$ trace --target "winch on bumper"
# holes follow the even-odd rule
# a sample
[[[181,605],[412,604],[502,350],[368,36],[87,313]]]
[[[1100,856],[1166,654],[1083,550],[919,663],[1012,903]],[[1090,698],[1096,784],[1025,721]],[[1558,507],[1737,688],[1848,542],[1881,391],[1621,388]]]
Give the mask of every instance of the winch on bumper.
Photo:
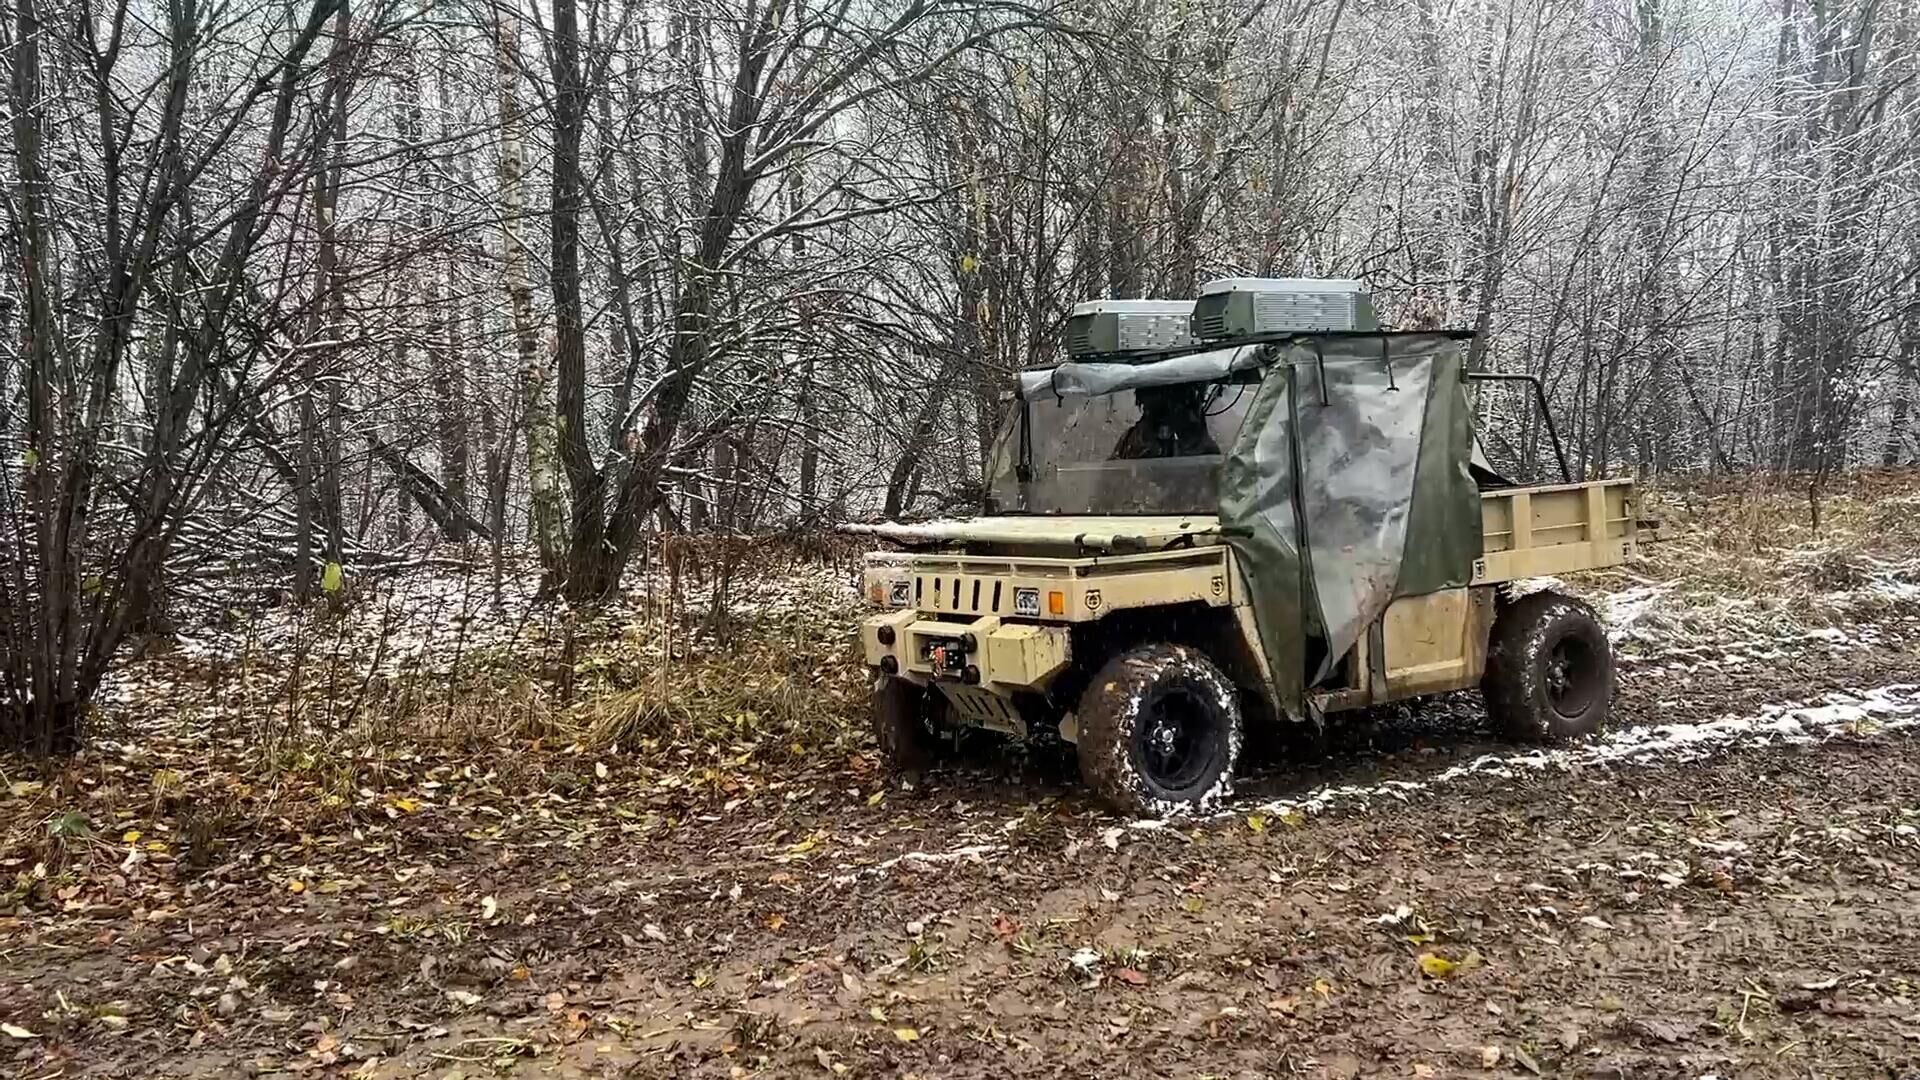
[[[963,620],[931,619],[912,609],[873,615],[863,622],[861,634],[867,664],[882,674],[937,687],[963,720],[991,729],[1024,736],[1026,728],[1011,697],[1016,691],[1038,689],[1067,666],[1071,657],[1068,627],[1005,622],[995,615]]]

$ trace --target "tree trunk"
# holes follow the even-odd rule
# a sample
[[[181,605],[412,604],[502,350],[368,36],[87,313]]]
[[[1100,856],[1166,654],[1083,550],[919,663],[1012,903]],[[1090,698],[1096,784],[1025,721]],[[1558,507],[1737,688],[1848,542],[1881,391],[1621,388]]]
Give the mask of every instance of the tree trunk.
[[[500,17],[494,26],[500,126],[498,177],[501,187],[504,258],[518,364],[520,426],[526,431],[533,538],[544,568],[551,573],[563,568],[561,492],[557,473],[555,424],[548,387],[550,358],[542,358],[534,326],[529,258],[523,235],[526,206],[525,114],[518,93],[520,54],[517,20]]]
[[[935,425],[946,400],[947,392],[959,370],[958,354],[950,351],[944,359],[902,445],[901,452],[889,476],[883,513],[886,520],[897,520],[911,505],[913,483],[922,466],[925,454],[931,443]]]
[[[580,279],[581,212],[585,199],[581,155],[588,100],[581,69],[580,40],[575,0],[553,0],[550,66],[553,81],[551,173],[551,290],[555,323],[553,364],[556,376],[558,455],[567,480],[571,521],[566,562],[560,576],[567,596],[574,601],[595,600],[609,593],[618,582],[606,580],[604,513],[600,474],[587,443],[585,325]]]
[[[321,479],[321,518],[326,527],[325,554],[328,566],[340,566],[344,557],[341,438],[342,434],[342,395],[346,326],[345,289],[338,248],[338,213],[347,145],[350,66],[348,62],[349,4],[340,4],[333,32],[330,79],[333,152],[319,170],[319,183],[323,186],[324,198],[316,194],[316,212],[321,215],[319,262],[326,288],[327,338],[332,344],[328,352],[333,360],[325,387],[326,430]]]
[[[332,568],[342,561],[341,492],[339,448],[340,410],[339,387],[344,328],[344,288],[339,267],[337,209],[346,135],[348,11],[343,4],[334,21],[330,71],[323,97],[324,134],[318,136],[314,160],[314,212],[317,278],[301,365],[299,483],[296,501],[295,597],[303,602],[315,598],[316,560]],[[339,571],[331,570],[318,582],[337,581]],[[325,402],[324,416],[316,400]]]
[[[803,298],[800,319],[800,347],[805,352],[799,370],[798,408],[802,442],[799,467],[798,517],[803,523],[815,520],[818,513],[818,479],[820,455],[820,437],[816,386],[816,351],[813,345],[813,301]],[[804,169],[796,164],[790,171],[788,209],[790,215],[799,216],[806,202]],[[796,231],[792,238],[792,254],[796,271],[803,271],[807,254],[807,238],[804,232]]]
[[[457,294],[457,272],[453,260],[436,252],[419,274],[425,318],[424,341],[437,411],[436,428],[440,465],[438,487],[455,512],[448,515],[442,529],[443,538],[456,543],[468,540],[470,516],[467,511],[468,433],[466,369],[460,316],[447,301],[448,294]],[[408,164],[417,174],[426,171],[424,98],[426,93],[419,56],[429,50],[429,37],[421,35],[410,42],[402,61],[408,92],[407,136],[414,159]],[[412,186],[426,216],[426,234],[441,244],[441,231],[453,214],[445,202],[451,194],[429,191],[422,175]],[[443,144],[456,145],[449,77],[443,70],[437,77],[437,106],[441,119],[438,135]]]

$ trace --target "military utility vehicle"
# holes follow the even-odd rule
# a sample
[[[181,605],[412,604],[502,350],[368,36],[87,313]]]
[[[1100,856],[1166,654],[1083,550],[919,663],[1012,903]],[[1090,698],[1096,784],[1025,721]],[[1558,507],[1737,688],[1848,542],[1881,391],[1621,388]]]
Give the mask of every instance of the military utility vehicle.
[[[1469,388],[1495,376],[1465,370],[1462,333],[1381,331],[1359,282],[1234,278],[1205,286],[1198,300],[1083,303],[1068,324],[1068,361],[1021,374],[989,465],[985,514],[967,519],[853,526],[895,548],[866,556],[863,585],[875,611],[860,628],[864,654],[877,675],[872,714],[881,748],[893,767],[917,770],[959,729],[984,728],[1035,741],[1073,744],[1085,782],[1122,811],[1168,814],[1205,808],[1228,793],[1248,723],[1327,723],[1344,711],[1479,685],[1495,721],[1514,737],[1555,740],[1596,731],[1606,719],[1615,684],[1610,643],[1589,606],[1551,590],[1510,597],[1502,582],[1618,564],[1636,545],[1635,493],[1631,480],[1572,483],[1537,382],[1532,387],[1565,482],[1521,487],[1490,468],[1475,435]]]

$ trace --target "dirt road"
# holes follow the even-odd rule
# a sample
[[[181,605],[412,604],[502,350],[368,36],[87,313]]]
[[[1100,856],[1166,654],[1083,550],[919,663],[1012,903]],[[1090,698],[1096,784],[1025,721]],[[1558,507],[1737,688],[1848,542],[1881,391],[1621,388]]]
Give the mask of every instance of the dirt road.
[[[546,753],[474,765],[401,758],[383,763],[385,786],[354,792],[330,828],[272,815],[269,792],[233,790],[235,804],[270,807],[199,874],[168,867],[131,828],[53,872],[62,885],[0,924],[0,1060],[11,1075],[715,1076],[1176,1077],[1555,1075],[1672,1076],[1920,1076],[1920,620],[1909,606],[1851,630],[1736,642],[1707,651],[1628,642],[1616,733],[1599,743],[1546,753],[1492,742],[1469,698],[1385,714],[1323,746],[1271,745],[1227,814],[1177,826],[1113,819],[1046,771],[988,761],[938,775],[916,794],[887,788],[860,760],[797,775],[660,784],[618,762]],[[181,745],[130,748],[81,768],[91,792],[130,782]]]

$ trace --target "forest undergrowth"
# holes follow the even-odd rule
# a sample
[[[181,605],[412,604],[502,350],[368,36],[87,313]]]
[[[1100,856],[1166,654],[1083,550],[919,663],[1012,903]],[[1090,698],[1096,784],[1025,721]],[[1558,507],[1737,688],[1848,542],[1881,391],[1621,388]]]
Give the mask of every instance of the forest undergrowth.
[[[771,768],[871,767],[864,718],[868,681],[853,639],[861,545],[846,537],[672,538],[658,543],[615,603],[587,612],[540,593],[537,566],[520,566],[495,593],[483,559],[463,573],[440,566],[350,587],[329,602],[297,608],[264,586],[235,590],[251,603],[199,609],[171,641],[144,643],[106,693],[90,757],[133,753],[156,740],[213,747],[285,796],[311,790],[324,806],[343,803],[404,761],[486,761],[496,770],[612,753],[666,782],[700,783]],[[1804,488],[1776,482],[1708,482],[1650,492],[1641,511],[1661,523],[1627,565],[1554,584],[1595,598],[1623,652],[1647,642],[1720,641],[1785,633],[1843,634],[1852,622],[1920,604],[1920,485],[1908,471],[1864,472],[1830,485],[1813,507]],[[67,767],[15,761],[10,773],[59,776]]]
[[[386,1043],[346,1041],[373,1016],[419,1014],[424,994],[455,1014],[525,1007],[541,1035],[473,1034],[487,1048],[543,1053],[613,1021],[568,1004],[590,980],[593,950],[557,937],[581,911],[626,911],[605,930],[626,952],[662,944],[647,897],[717,875],[742,858],[772,862],[765,887],[827,897],[908,863],[973,862],[1006,843],[1043,845],[1062,821],[1114,848],[1120,829],[1054,785],[955,780],[950,814],[1008,815],[1009,824],[949,836],[882,775],[864,725],[867,677],[852,646],[860,547],[837,540],[700,539],[659,544],[618,604],[581,614],[539,595],[533,571],[505,579],[496,603],[489,576],[425,572],[347,587],[335,602],[300,610],[250,586],[249,603],[200,612],[170,644],[153,643],[119,672],[89,748],[66,760],[0,760],[0,924],[27,934],[12,987],[0,987],[0,1012],[13,1011],[1,1050],[56,1071],[82,1059],[137,1061],[153,1047],[255,1047],[260,1036],[306,1047],[291,1062],[302,1067],[382,1058]],[[1816,530],[1803,490],[1742,485],[1665,490],[1647,502],[1662,531],[1623,568],[1561,582],[1600,604],[1624,664],[1621,708],[1635,723],[1708,723],[1728,709],[1768,711],[1838,693],[1847,738],[1873,738],[1877,716],[1901,717],[1907,689],[1874,687],[1912,681],[1911,633],[1920,609],[1920,478],[1890,473],[1855,476],[1825,494]],[[1290,791],[1325,768],[1360,776],[1485,753],[1472,717],[1452,736],[1457,703],[1441,702],[1409,730],[1361,725],[1328,765],[1305,763],[1249,779],[1250,796]],[[800,918],[797,895],[716,940],[749,942]],[[296,961],[312,919],[327,923],[333,968],[309,970]],[[209,926],[242,943],[232,956],[190,946]],[[396,1046],[453,1037],[430,1021],[394,1036]],[[680,985],[715,993],[712,973],[694,963]],[[69,972],[65,958],[97,952],[106,967]],[[740,886],[699,884],[700,903],[736,895]],[[533,970],[543,990],[528,1004],[511,995]],[[182,1076],[226,1066],[173,1057]],[[571,892],[592,873],[593,896]],[[1251,813],[1255,835],[1272,815]]]

